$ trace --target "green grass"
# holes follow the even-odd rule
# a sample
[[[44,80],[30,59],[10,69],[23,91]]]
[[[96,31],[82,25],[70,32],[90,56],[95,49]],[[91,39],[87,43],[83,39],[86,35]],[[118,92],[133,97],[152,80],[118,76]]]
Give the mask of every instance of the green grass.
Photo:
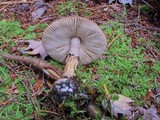
[[[124,32],[124,28],[122,23],[114,22],[107,22],[109,23],[100,25],[104,32],[107,36],[107,43],[109,44],[117,35],[121,34],[121,36],[115,40],[109,49],[105,52],[106,59],[100,59],[92,63],[84,69],[84,65],[82,66],[78,66],[78,69],[76,70],[77,78],[82,82],[80,90],[81,91],[87,88],[94,87],[98,89],[99,96],[95,99],[95,103],[97,103],[97,105],[101,105],[101,102],[104,98],[104,89],[101,84],[105,84],[108,88],[111,96],[114,100],[115,94],[121,94],[129,97],[136,101],[136,103],[142,105],[144,101],[140,98],[147,93],[148,89],[153,89],[160,84],[155,84],[154,80],[157,76],[158,72],[160,69],[160,62],[155,60],[153,66],[148,66],[146,63],[147,60],[144,57],[143,52],[146,48],[142,45],[137,48],[133,48],[131,45],[131,38],[127,37]],[[23,83],[26,79],[24,74],[18,74],[19,77],[12,81],[10,74],[10,70],[4,65],[0,65],[0,77],[4,81],[0,85],[0,101],[6,102],[11,99],[12,101],[8,104],[0,108],[0,118],[4,120],[11,119],[19,119],[28,120],[33,118],[35,111],[40,111],[40,101],[35,100],[36,108],[33,105],[32,101],[27,96],[31,96],[31,90],[29,86],[25,87]],[[8,47],[0,51],[7,53],[11,47],[16,47],[15,42],[11,40],[15,38],[32,39],[38,37],[41,33],[33,32],[39,28],[43,30],[47,26],[44,24],[39,24],[32,26],[22,30],[20,22],[10,21],[0,21],[0,32],[1,33],[0,40],[0,46],[8,42],[10,43]],[[84,112],[84,110],[78,109],[75,102],[71,100],[72,101],[65,101],[62,108],[66,109],[72,109],[71,114],[73,118],[78,114]],[[26,70],[26,73],[30,80],[33,86],[35,82],[35,76],[32,71]],[[18,94],[12,94],[7,91],[13,85],[17,86]],[[64,66],[53,60],[49,60],[50,63],[62,69]],[[144,40],[142,38],[137,41],[143,44]],[[151,46],[155,46],[154,42],[148,41]],[[0,57],[0,64],[5,63]],[[98,77],[98,80],[94,80],[95,77]],[[99,119],[100,116],[96,116],[98,117],[94,119]],[[13,64],[10,61],[9,64]]]
[[[2,120],[17,119],[22,119],[26,120],[33,117],[32,115],[33,111],[34,111],[33,106],[30,100],[29,100],[25,97],[26,93],[27,92],[30,92],[29,88],[27,88],[27,91],[25,89],[21,82],[19,81],[23,81],[25,80],[25,76],[24,75],[21,79],[20,77],[15,79],[14,81],[11,79],[9,71],[5,66],[0,66],[0,75],[3,81],[4,82],[0,83],[0,101],[2,101],[6,103],[6,105],[2,105],[0,108],[0,117]],[[18,93],[16,94],[8,92],[9,88],[13,87],[11,86],[16,86],[18,91]],[[28,72],[27,70],[26,73]],[[2,60],[1,62],[3,62]],[[8,100],[8,104],[7,102]]]
[[[19,119],[28,120],[34,118],[34,112],[38,111],[40,110],[40,106],[38,101],[36,101],[35,105],[37,106],[33,107],[33,104],[30,98],[31,98],[31,92],[32,94],[30,87],[25,85],[25,81],[27,80],[26,76],[28,76],[28,79],[31,81],[32,85],[35,83],[35,77],[36,77],[33,73],[32,75],[32,71],[26,70],[25,73],[18,72],[18,77],[12,78],[11,76],[11,72],[6,65],[6,64],[1,57],[0,60],[0,77],[2,80],[2,82],[0,84],[0,105],[1,103],[0,112],[0,119],[4,120],[8,120],[12,119],[21,120]],[[14,40],[12,40],[16,38],[23,39],[33,39],[37,37],[38,37],[39,34],[43,34],[41,33],[35,33],[34,30],[39,29],[43,29],[47,26],[44,24],[39,24],[32,26],[31,26],[26,29],[22,29],[21,26],[20,22],[12,21],[0,21],[0,35],[1,33],[0,40],[0,46],[9,43],[9,44],[6,48],[1,50],[1,53],[8,53],[11,48],[13,47],[17,47]],[[17,88],[18,93],[11,93],[8,91],[12,86],[16,86]],[[11,65],[12,65],[12,62],[7,63]],[[6,105],[2,104],[3,101]],[[5,102],[9,101],[8,102],[8,103]]]

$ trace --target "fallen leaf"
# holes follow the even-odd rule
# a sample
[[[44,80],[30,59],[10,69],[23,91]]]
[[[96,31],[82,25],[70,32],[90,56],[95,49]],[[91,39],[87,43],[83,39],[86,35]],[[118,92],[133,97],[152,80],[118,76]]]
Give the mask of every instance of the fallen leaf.
[[[147,95],[146,96],[147,98],[154,97],[154,95],[153,91],[149,89]]]
[[[92,105],[88,105],[87,110],[87,114],[88,112],[89,117],[93,118],[97,115],[99,114],[100,116],[102,114],[100,110],[97,106],[90,104]]]
[[[150,109],[144,110],[144,114],[143,119],[146,120],[160,120],[160,117],[158,116],[156,107],[153,105],[149,108]]]
[[[44,7],[42,7],[31,13],[32,15],[32,17],[33,21],[39,18],[43,15],[47,8],[46,7],[45,5]]]
[[[136,47],[137,45],[137,40],[136,39],[132,39],[131,44],[132,47]]]
[[[118,1],[124,5],[127,4],[132,5],[132,0],[120,0]]]
[[[36,81],[36,82],[33,87],[33,90],[36,92],[38,92],[40,88],[41,89],[43,87],[43,83],[41,79],[37,78]]]
[[[23,54],[27,54],[34,55],[40,54],[41,58],[44,59],[45,59],[46,55],[47,56],[49,55],[46,53],[42,44],[42,41],[28,40],[27,40],[23,42],[28,42],[29,44],[29,45],[25,50],[21,50],[19,51]],[[32,49],[32,51],[27,51],[31,49]]]
[[[134,107],[129,104],[135,102],[131,99],[127,97],[122,95],[118,95],[119,99],[115,101],[113,101],[111,102],[111,106],[113,113],[114,116],[118,118],[119,113],[120,114],[124,116],[131,116],[132,114],[131,110],[134,109],[132,108]]]
[[[90,67],[90,71],[92,74],[96,74],[97,70],[97,68],[96,67],[92,67],[91,69]]]
[[[35,6],[36,10],[30,14],[32,14],[32,20],[34,21],[41,17],[47,9],[47,8],[44,1],[42,0],[38,1],[34,4],[34,8]]]
[[[123,5],[128,4],[132,5],[133,1],[134,0],[118,0],[119,2],[123,4]],[[116,1],[117,0],[109,0],[109,4],[110,4]]]
[[[19,10],[24,11],[29,11],[29,4],[25,3],[21,4],[19,4],[18,7]]]
[[[28,41],[24,41],[29,43],[29,46],[24,50],[35,49],[43,44],[42,43],[41,41],[30,40],[26,40]]]
[[[117,0],[109,0],[109,4],[110,4],[116,1]]]
[[[158,104],[159,106],[160,104],[160,87],[159,85],[156,89],[155,87],[154,94],[155,92],[154,102]]]
[[[34,6],[38,8],[45,6],[45,4],[44,0],[37,0],[39,1],[35,2]]]
[[[160,94],[160,86],[159,86],[155,89],[156,95],[159,94]]]

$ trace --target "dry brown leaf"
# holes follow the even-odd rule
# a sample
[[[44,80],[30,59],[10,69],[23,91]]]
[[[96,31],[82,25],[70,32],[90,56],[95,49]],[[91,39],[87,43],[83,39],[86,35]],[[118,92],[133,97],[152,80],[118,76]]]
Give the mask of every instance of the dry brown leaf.
[[[39,18],[44,14],[47,9],[47,8],[44,1],[42,0],[38,1],[34,4],[34,7],[38,8],[30,14],[32,14],[32,19],[35,20]]]
[[[154,97],[154,95],[153,91],[149,89],[147,94],[146,95],[147,98]]]
[[[143,119],[146,120],[160,120],[160,116],[159,118],[156,107],[153,105],[149,108],[150,109],[144,110],[144,114]]]
[[[49,55],[46,53],[42,44],[42,41],[28,40],[24,41],[29,43],[29,46],[23,51],[21,51],[21,53],[26,54],[35,55],[40,54],[41,58],[44,59],[45,59],[46,55],[47,56]],[[31,49],[32,49],[32,51],[28,51]]]
[[[38,92],[40,88],[41,89],[43,87],[43,83],[41,79],[36,79],[36,83],[34,84],[33,89],[35,92]]]
[[[32,15],[32,19],[35,20],[39,18],[43,15],[47,8],[46,7],[45,5],[44,7],[42,7],[31,13]]]
[[[118,95],[119,99],[115,101],[113,101],[111,102],[111,106],[113,113],[114,116],[117,117],[118,117],[118,114],[122,114],[124,116],[131,116],[132,114],[131,110],[134,109],[132,108],[134,107],[129,104],[135,102],[131,99],[127,97],[122,95]]]

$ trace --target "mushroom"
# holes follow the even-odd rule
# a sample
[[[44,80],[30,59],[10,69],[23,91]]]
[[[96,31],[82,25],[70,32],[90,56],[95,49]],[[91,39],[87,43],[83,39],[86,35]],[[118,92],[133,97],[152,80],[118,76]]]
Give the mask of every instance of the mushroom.
[[[53,90],[56,94],[65,96],[69,94],[75,93],[76,90],[77,92],[77,85],[73,78],[74,78],[74,72],[78,64],[87,64],[101,57],[105,51],[106,45],[106,39],[105,35],[96,23],[88,19],[80,17],[65,17],[55,21],[50,25],[48,26],[44,32],[42,39],[42,43],[46,52],[48,53],[48,55],[57,61],[65,64],[64,72],[63,73],[62,78],[58,80],[54,83]]]

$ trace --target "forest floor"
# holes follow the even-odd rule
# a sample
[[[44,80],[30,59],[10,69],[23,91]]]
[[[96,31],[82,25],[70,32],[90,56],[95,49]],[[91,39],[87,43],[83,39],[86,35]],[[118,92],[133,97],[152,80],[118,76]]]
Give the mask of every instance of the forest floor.
[[[99,25],[105,34],[107,39],[107,46],[106,51],[102,58],[88,65],[79,65],[76,71],[76,75],[79,86],[79,96],[69,97],[60,103],[53,98],[50,91],[54,82],[54,80],[48,77],[41,71],[30,65],[27,65],[21,62],[6,60],[0,57],[0,119],[4,120],[11,119],[22,119],[27,120],[34,119],[41,120],[48,119],[53,119],[57,120],[62,119],[94,119],[98,120],[119,119],[153,119],[158,120],[160,116],[160,34],[160,20],[157,14],[144,4],[137,4],[132,6],[119,4],[108,5],[107,3],[98,4],[92,1],[87,2],[64,0],[48,0],[39,2],[25,1],[4,1],[0,5],[0,53],[3,54],[9,53],[21,57],[23,52],[28,45],[27,42],[22,42],[29,40],[40,41],[46,27],[55,20],[67,16],[79,16],[87,18],[93,21]],[[63,71],[64,65],[55,61],[49,57],[44,60],[48,63],[53,65],[62,70]],[[40,55],[30,55],[34,53],[32,52],[22,56],[29,56],[35,58],[40,58]]]

